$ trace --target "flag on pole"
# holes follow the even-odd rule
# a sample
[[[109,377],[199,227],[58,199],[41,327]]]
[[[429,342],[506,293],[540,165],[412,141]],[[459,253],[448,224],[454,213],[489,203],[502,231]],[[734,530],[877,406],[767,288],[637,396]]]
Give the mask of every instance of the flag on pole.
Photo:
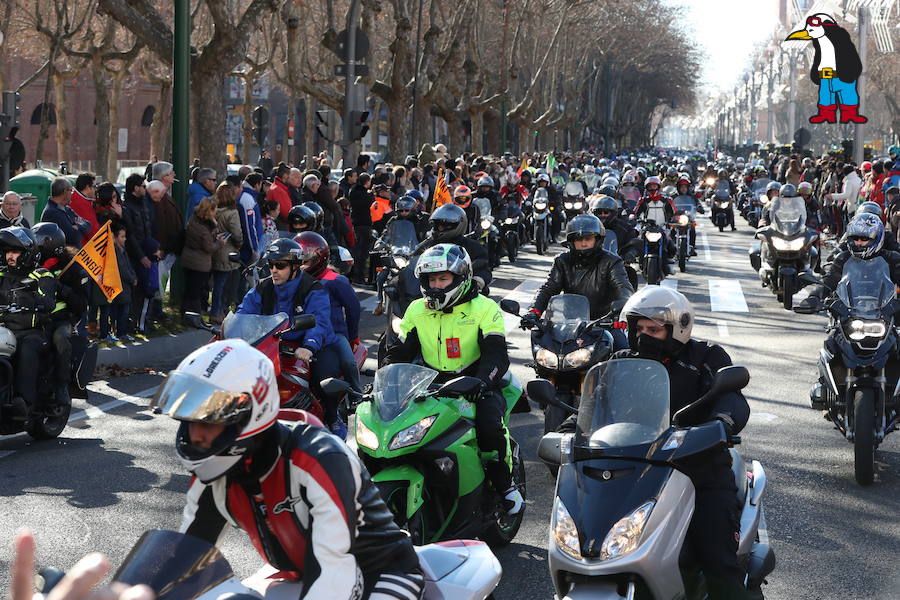
[[[107,221],[105,225],[83,246],[72,262],[80,264],[96,283],[107,299],[107,301],[111,301],[122,292],[122,285],[119,272],[114,240],[111,230],[111,222]]]
[[[546,169],[548,173],[551,177],[553,172],[556,168],[557,162],[555,157],[552,153],[548,153],[546,163]]]
[[[438,173],[433,196],[433,210],[439,207],[452,202],[452,198],[446,181],[443,169],[439,169]]]
[[[529,166],[529,162],[527,158],[523,158],[520,166],[516,173],[517,177],[521,178],[522,172]]]

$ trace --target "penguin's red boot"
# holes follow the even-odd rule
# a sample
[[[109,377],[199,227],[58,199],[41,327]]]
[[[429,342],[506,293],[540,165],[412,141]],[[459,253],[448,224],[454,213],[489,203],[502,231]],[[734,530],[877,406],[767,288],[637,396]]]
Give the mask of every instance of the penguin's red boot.
[[[827,122],[830,123],[837,123],[837,105],[818,105],[818,114],[809,118],[809,122],[814,124]]]
[[[858,114],[858,105],[841,105],[840,110],[841,114],[840,123],[866,123],[868,119],[864,116]]]

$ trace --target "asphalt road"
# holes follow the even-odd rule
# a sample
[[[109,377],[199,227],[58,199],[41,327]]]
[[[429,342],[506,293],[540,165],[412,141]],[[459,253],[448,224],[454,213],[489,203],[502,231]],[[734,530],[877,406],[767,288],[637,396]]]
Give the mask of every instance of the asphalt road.
[[[815,360],[823,338],[824,318],[795,315],[782,310],[769,290],[761,288],[746,255],[752,236],[745,224],[732,234],[701,225],[697,256],[688,264],[688,271],[669,280],[694,303],[698,314],[693,336],[721,342],[737,364],[747,365],[753,377],[746,393],[753,411],[740,448],[746,459],[761,460],[769,477],[765,500],[770,536],[779,563],[764,590],[769,599],[900,599],[900,436],[889,437],[877,454],[877,482],[865,489],[853,481],[852,447],[817,413],[807,407],[807,390],[815,378]],[[177,527],[189,477],[173,457],[174,422],[149,414],[146,397],[161,377],[144,375],[97,382],[89,405],[77,404],[76,419],[58,440],[32,444],[24,436],[0,438],[0,540],[0,590],[8,587],[9,542],[17,529],[25,525],[36,531],[40,563],[66,567],[91,550],[103,551],[117,564],[144,529]],[[500,599],[553,597],[546,564],[549,514],[555,484],[535,454],[542,428],[542,415],[536,411],[514,416],[510,428],[525,452],[529,500],[524,523],[513,544],[497,552],[505,572],[495,596]],[[553,256],[538,257],[529,248],[516,266],[505,265],[496,272],[492,290],[494,299],[509,297],[528,303],[548,269]],[[261,563],[242,533],[229,532],[222,548],[240,576],[251,574]],[[512,328],[509,333],[513,370],[525,382],[533,375],[523,364],[531,359],[527,334]],[[384,320],[365,313],[362,324],[362,339],[373,346]]]

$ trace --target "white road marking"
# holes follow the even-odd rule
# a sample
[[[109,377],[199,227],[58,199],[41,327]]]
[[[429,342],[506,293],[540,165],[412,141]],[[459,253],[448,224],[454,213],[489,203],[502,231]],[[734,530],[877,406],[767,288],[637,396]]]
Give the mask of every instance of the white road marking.
[[[678,290],[679,281],[676,279],[667,278],[662,281],[660,285],[674,290]]]
[[[781,418],[774,414],[765,412],[760,412],[752,411],[750,417],[750,421],[768,422],[772,422]]]
[[[698,235],[700,245],[703,250],[705,260],[712,261],[712,256],[709,245],[708,240],[706,233],[701,231]]]
[[[749,312],[749,311],[741,286],[740,281],[736,279],[711,279],[708,281],[711,311],[714,312]]]
[[[543,280],[533,279],[528,279],[522,281],[517,287],[506,295],[503,299],[514,300],[520,304],[521,312],[524,313],[533,301],[537,292],[543,283]],[[511,332],[518,328],[520,321],[519,317],[503,312],[506,331]]]
[[[728,324],[723,321],[717,321],[717,325],[719,337],[726,338],[730,336],[729,331]]]

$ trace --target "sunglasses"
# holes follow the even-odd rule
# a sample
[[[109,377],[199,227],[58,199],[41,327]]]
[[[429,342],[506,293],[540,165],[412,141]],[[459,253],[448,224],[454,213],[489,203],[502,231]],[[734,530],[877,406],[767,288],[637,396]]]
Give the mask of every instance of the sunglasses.
[[[810,16],[806,21],[806,25],[814,26],[835,25],[832,23],[824,21],[819,17],[815,16]]]
[[[279,261],[269,262],[271,268],[279,271],[289,269],[291,265],[287,262]]]

